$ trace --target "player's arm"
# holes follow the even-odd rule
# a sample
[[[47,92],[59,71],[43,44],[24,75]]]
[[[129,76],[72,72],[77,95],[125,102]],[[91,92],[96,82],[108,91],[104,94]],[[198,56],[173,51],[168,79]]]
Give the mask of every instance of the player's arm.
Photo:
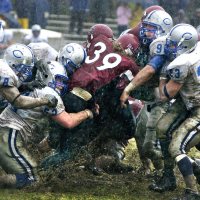
[[[183,83],[180,83],[173,80],[170,80],[168,83],[163,86],[162,87],[160,90],[160,98],[163,102],[164,101],[168,100],[174,97],[179,91],[183,85]]]
[[[129,84],[124,90],[120,98],[121,103],[122,107],[125,106],[125,102],[126,102],[129,96],[130,92],[136,89],[140,86],[144,84],[149,80],[150,80],[155,73],[160,70],[160,69],[165,61],[165,57],[163,56],[157,55],[159,56],[154,56],[150,61],[148,65],[147,65],[140,71],[139,72]]]
[[[87,119],[92,119],[94,115],[92,111],[88,109],[81,111],[77,113],[68,113],[65,111],[64,111],[57,115],[53,116],[52,117],[53,121],[54,120],[62,126],[66,128],[73,128],[77,126],[81,123]],[[96,114],[98,114],[99,110],[99,108],[97,105],[96,108],[94,112]]]
[[[57,104],[57,99],[52,95],[46,96],[42,98],[35,98],[27,96],[25,96],[21,95],[19,91],[16,87],[12,86],[13,87],[4,87],[0,89],[0,91],[4,98],[10,102],[11,104],[17,108],[20,108],[29,109],[45,105],[47,105],[51,107],[55,107]]]

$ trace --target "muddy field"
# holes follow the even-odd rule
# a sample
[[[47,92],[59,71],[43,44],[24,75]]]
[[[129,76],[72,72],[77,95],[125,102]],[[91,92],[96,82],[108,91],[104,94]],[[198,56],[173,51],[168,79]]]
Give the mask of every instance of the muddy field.
[[[178,171],[176,170],[177,177],[178,181],[178,187],[175,191],[159,194],[161,193],[155,193],[148,190],[148,186],[151,181],[151,178],[148,178],[143,175],[137,173],[137,171],[141,165],[139,161],[138,155],[134,140],[131,140],[126,150],[127,154],[124,162],[131,164],[134,168],[134,171],[132,173],[116,175],[117,174],[110,175],[106,174],[102,174],[98,176],[92,174],[85,170],[83,165],[78,161],[73,163],[67,162],[62,167],[58,167],[52,171],[48,172],[40,171],[41,183],[33,187],[22,190],[0,190],[0,200],[24,200],[28,199],[35,200],[52,200],[79,199],[111,199],[116,200],[121,199],[125,200],[132,199],[143,200],[168,199],[172,199],[173,197],[180,196],[183,190],[184,186],[183,181]],[[195,149],[190,153],[196,157],[196,156],[200,157],[199,153]]]

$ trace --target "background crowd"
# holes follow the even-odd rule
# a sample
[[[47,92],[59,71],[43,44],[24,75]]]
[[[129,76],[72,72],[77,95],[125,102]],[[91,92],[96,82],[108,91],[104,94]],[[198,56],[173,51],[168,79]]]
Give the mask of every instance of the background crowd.
[[[73,15],[73,19],[78,18],[77,13],[81,14],[79,21],[82,20],[81,23],[85,21],[89,21],[97,23],[105,23],[106,17],[117,18],[117,23],[121,26],[132,26],[136,24],[142,14],[142,11],[147,7],[153,5],[158,5],[163,6],[168,13],[175,17],[175,23],[185,22],[190,23],[195,26],[199,26],[200,16],[200,2],[197,0],[176,0],[172,1],[160,0],[108,0],[64,0],[28,0],[30,1],[22,0],[0,0],[0,14],[2,18],[6,18],[10,27],[19,27],[28,28],[35,24],[39,24],[42,28],[46,27],[48,18],[50,13],[57,14],[64,14]]]
[[[97,0],[25,0],[0,0],[0,19],[3,19],[6,23],[4,28],[18,28],[31,29],[36,24],[40,26],[39,30],[47,27],[50,14],[65,15],[71,16],[69,25],[66,24],[66,33],[71,34],[76,34],[80,35],[83,34],[83,28],[84,22],[102,23],[106,25],[108,18],[116,19],[116,22],[118,30],[118,36],[125,30],[136,26],[142,17],[144,9],[152,5],[159,5],[165,8],[165,10],[174,18],[174,24],[183,23],[188,23],[197,28],[200,24],[200,1],[196,0],[175,0],[173,1],[159,0]],[[38,42],[45,40],[43,39],[33,39]],[[9,41],[6,46],[13,43]]]

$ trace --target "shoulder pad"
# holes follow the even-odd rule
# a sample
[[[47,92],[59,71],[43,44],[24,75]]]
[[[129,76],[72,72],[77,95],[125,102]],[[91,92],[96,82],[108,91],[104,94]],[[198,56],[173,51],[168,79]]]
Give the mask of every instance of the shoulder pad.
[[[188,59],[183,59],[188,56],[186,56],[182,54],[169,64],[167,68],[168,73],[171,79],[181,83],[183,83],[185,78],[187,77],[189,69],[190,63],[189,65]]]
[[[156,39],[151,43],[149,49],[150,47],[150,56],[160,55],[164,55],[165,54],[164,52],[164,48],[166,41],[166,36],[161,36],[163,37],[160,37]]]
[[[0,73],[0,87],[6,87],[10,86],[10,87],[14,86],[17,87],[19,83],[18,78],[14,72],[4,60],[0,60],[0,66],[1,64]]]
[[[186,54],[183,54],[181,55],[176,58],[168,65],[167,70],[173,69],[174,68],[178,68],[186,66],[188,67],[189,64],[190,66],[190,62],[189,62],[190,60],[188,58],[188,54],[186,57]]]

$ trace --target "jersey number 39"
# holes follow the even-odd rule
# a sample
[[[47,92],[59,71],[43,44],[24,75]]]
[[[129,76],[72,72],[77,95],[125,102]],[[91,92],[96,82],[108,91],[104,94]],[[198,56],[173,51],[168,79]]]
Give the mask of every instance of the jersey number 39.
[[[116,67],[120,63],[122,59],[121,56],[115,53],[110,53],[108,54],[104,57],[102,61],[103,65],[102,65],[98,67],[96,68],[101,71],[102,70],[103,70]],[[95,62],[100,58],[100,54],[104,52],[106,49],[106,45],[104,43],[100,42],[99,42],[94,45],[96,47],[100,47],[100,49],[94,51],[94,55],[95,55],[93,59],[90,59],[90,58],[88,55],[85,61],[85,63],[90,64]],[[115,58],[115,61],[111,63],[110,61],[109,63],[109,59],[111,58]]]

